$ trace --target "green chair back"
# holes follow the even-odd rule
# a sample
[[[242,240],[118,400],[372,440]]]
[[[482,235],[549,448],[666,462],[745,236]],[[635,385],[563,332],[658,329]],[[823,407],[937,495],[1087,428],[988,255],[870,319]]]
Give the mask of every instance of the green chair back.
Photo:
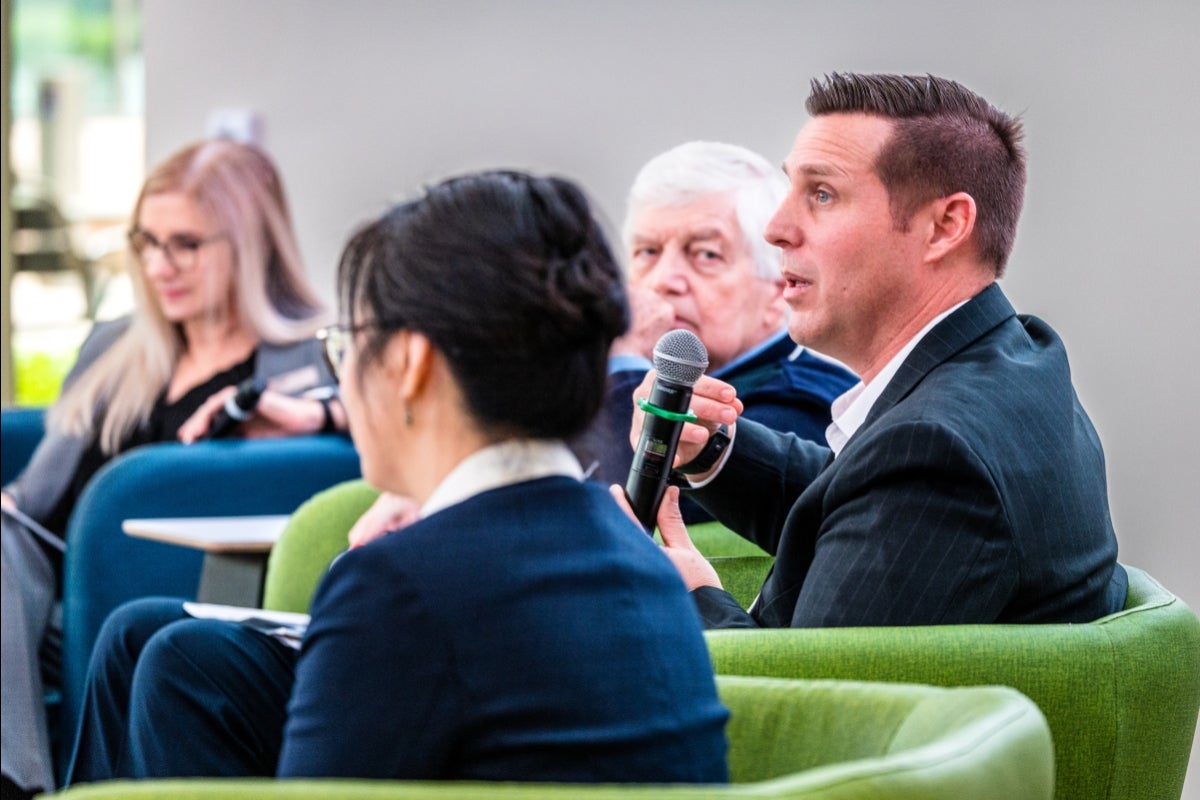
[[[741,556],[715,556],[707,559],[717,572],[723,588],[731,594],[743,608],[748,608],[757,596],[774,561],[773,557],[762,555],[745,555]]]
[[[707,558],[754,556],[770,557],[765,551],[718,522],[713,521],[688,525],[688,534],[696,546]]]
[[[270,553],[264,585],[263,607],[270,610],[307,612],[315,588],[332,560],[348,547],[347,534],[354,523],[378,497],[379,492],[359,478],[338,484],[313,496],[293,512],[280,538]]]

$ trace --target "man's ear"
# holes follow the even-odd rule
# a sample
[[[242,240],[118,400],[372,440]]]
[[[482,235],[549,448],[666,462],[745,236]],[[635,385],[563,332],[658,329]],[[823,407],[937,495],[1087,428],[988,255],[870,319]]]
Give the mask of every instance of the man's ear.
[[[975,224],[977,212],[974,198],[964,192],[958,192],[934,201],[930,206],[929,231],[927,242],[927,256],[929,261],[938,261],[957,250],[961,250],[971,238]]]

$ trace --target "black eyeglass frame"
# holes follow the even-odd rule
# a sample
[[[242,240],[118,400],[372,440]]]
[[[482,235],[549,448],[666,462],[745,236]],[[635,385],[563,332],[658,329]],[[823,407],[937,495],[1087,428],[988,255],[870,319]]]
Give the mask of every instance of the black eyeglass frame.
[[[130,247],[141,263],[145,264],[145,251],[152,248],[160,250],[175,269],[182,271],[189,271],[195,267],[199,251],[205,246],[227,238],[227,234],[222,231],[206,237],[198,237],[182,234],[174,234],[161,243],[151,234],[135,226],[127,231],[126,236]]]

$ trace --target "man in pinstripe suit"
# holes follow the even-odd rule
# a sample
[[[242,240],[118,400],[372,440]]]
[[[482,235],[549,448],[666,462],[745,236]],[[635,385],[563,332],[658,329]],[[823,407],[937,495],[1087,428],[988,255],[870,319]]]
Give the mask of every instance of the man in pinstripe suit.
[[[827,448],[736,419],[741,408],[731,387],[706,377],[697,384],[692,404],[703,425],[687,425],[680,443],[680,464],[692,462],[691,493],[715,517],[776,556],[775,566],[748,614],[725,592],[676,519],[673,489],[658,518],[668,549],[709,627],[789,627],[978,623],[1085,622],[1121,608],[1127,588],[1108,509],[1104,461],[1097,434],[1075,395],[1062,342],[1044,321],[1016,314],[996,283],[1006,264],[1023,200],[1025,168],[1021,124],[957,83],[930,76],[834,74],[814,83],[807,106],[812,118],[801,130],[783,168],[792,185],[765,234],[782,249],[791,338],[845,362],[863,381],[835,401]],[[710,465],[702,448],[720,422],[731,426],[734,443]]]

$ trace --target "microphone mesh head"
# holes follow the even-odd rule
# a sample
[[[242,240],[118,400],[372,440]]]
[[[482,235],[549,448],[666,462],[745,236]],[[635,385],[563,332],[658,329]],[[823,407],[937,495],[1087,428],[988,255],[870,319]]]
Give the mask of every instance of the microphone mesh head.
[[[706,348],[696,335],[687,330],[679,329],[667,332],[659,340],[653,349],[653,363],[659,377],[680,385],[693,386],[709,365]]]

